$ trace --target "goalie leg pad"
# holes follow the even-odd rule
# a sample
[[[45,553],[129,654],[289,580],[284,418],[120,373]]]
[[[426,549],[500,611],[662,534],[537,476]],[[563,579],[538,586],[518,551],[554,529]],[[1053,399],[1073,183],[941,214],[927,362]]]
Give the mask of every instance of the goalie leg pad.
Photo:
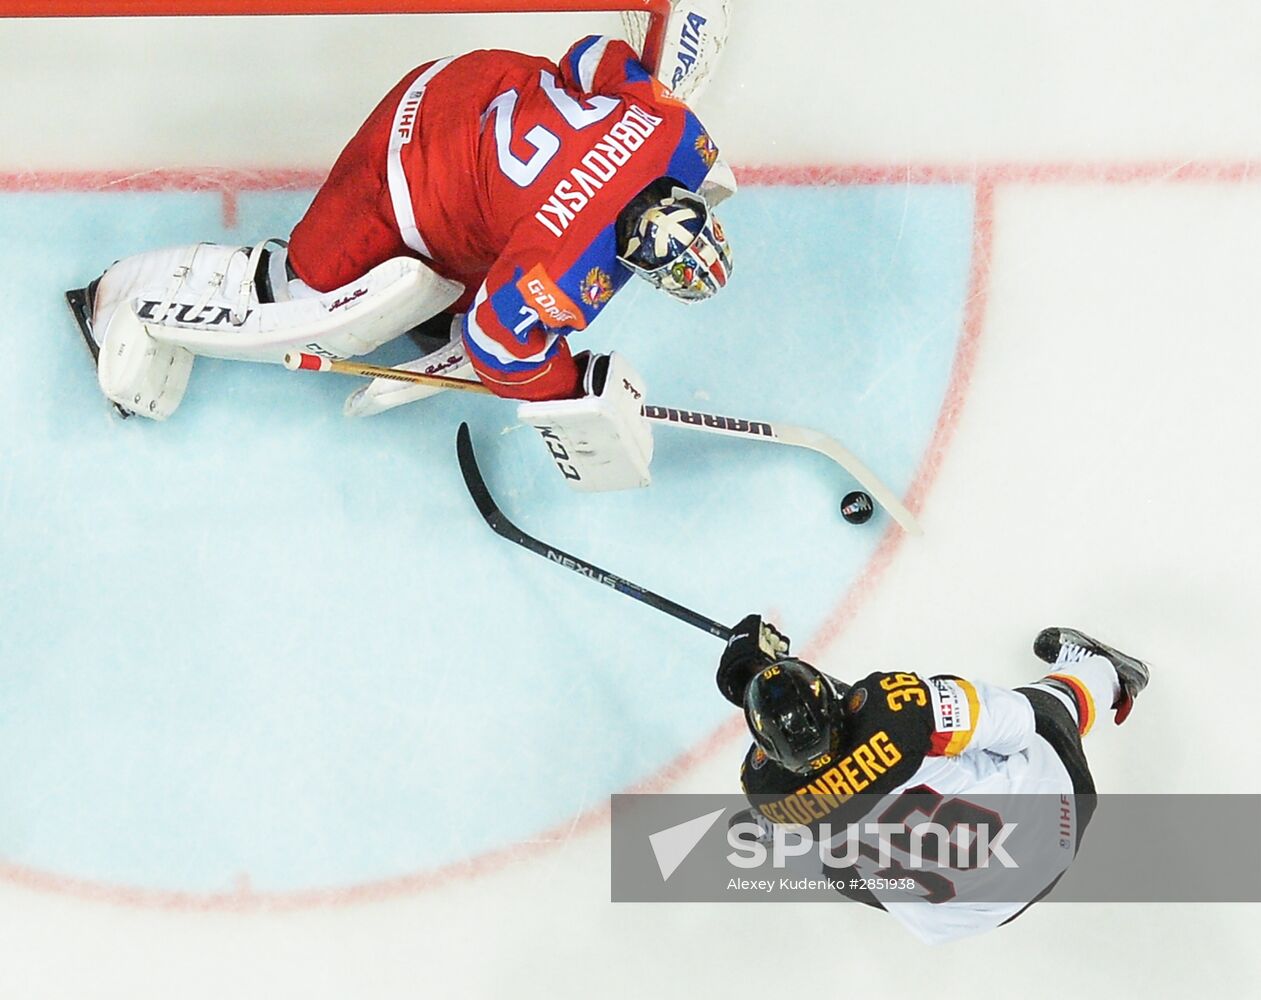
[[[344,404],[344,415],[354,417],[370,416],[401,405],[421,400],[443,391],[445,387],[413,384],[382,378],[375,378],[349,396]],[[456,315],[451,323],[451,341],[438,350],[406,363],[396,366],[403,370],[473,380],[477,378],[462,341],[461,332],[461,316]]]
[[[288,282],[277,279],[277,271],[283,272],[283,249],[269,254],[265,269],[277,301],[260,302],[255,281],[262,268],[266,241],[250,248],[205,244],[149,252],[118,261],[99,280],[91,323],[103,344],[115,313],[129,306],[154,338],[176,344],[195,354],[239,360],[282,362],[285,352],[299,350],[342,358],[370,352],[425,319],[448,308],[463,291],[461,284],[441,277],[415,258],[400,257],[381,263],[357,281],[329,292],[292,296]]]
[[[282,363],[286,352],[301,351],[339,358],[367,354],[453,304],[463,292],[463,285],[442,277],[415,258],[399,257],[383,262],[356,281],[326,293],[287,297],[285,301],[260,303],[253,291],[254,253],[247,257],[242,248],[214,247],[215,254],[204,253],[198,282],[185,277],[182,289],[169,299],[142,298],[137,314],[150,321],[150,335],[203,355],[229,359]],[[250,289],[249,297],[230,295],[237,286]],[[229,294],[225,297],[219,290],[225,286]]]
[[[98,383],[106,397],[126,410],[154,420],[164,420],[177,409],[184,395],[193,365],[193,354],[186,349],[158,341],[150,337],[129,306],[114,313],[98,357]]]
[[[265,255],[266,241],[250,248],[204,244],[150,252],[125,259],[112,266],[99,281],[91,324],[101,348],[100,383],[108,398],[156,420],[168,416],[180,404],[194,355],[240,360],[282,363],[286,352],[297,350],[336,358],[366,354],[454,303],[463,290],[461,284],[441,277],[417,259],[401,257],[381,263],[357,281],[330,292],[293,296],[283,274],[283,250]],[[263,271],[277,301],[260,301],[256,282]]]
[[[559,470],[573,489],[586,492],[607,491],[649,486],[651,479],[649,467],[654,449],[651,427],[640,411],[644,397],[643,380],[622,354],[615,353],[590,359],[584,378],[585,395],[578,399],[527,402],[518,406],[518,419],[538,430]]]

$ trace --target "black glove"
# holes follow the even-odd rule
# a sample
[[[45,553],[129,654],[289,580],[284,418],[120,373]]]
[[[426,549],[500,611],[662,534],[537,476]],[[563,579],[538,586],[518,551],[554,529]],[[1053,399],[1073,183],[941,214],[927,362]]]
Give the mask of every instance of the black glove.
[[[742,831],[742,838],[766,845],[771,843],[773,839],[773,824],[755,808],[749,808],[735,813],[728,821],[728,831],[740,824],[751,824],[757,827],[757,832],[749,831]]]
[[[602,395],[605,387],[610,359],[609,354],[595,354],[585,349],[572,357],[580,373],[579,382],[584,396],[593,396],[598,397]]]
[[[760,671],[788,654],[789,640],[773,626],[762,621],[759,615],[754,614],[746,617],[736,626],[720,661],[716,678],[719,689],[726,699],[737,706],[743,707],[743,696],[748,683]]]

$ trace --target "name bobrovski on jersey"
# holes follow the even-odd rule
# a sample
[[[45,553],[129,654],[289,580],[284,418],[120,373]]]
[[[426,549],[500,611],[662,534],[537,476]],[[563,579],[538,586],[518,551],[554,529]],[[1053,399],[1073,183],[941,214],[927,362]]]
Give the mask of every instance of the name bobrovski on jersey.
[[[557,184],[551,196],[533,216],[555,236],[560,237],[578,215],[590,202],[595,193],[611,180],[663,121],[633,103],[619,121],[601,137],[581,160],[582,167],[571,168],[568,177]]]

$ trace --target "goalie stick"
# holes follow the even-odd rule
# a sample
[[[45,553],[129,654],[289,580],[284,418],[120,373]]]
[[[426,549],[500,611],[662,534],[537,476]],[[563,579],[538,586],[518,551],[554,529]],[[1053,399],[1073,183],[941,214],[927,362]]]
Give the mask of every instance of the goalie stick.
[[[841,467],[867,491],[905,531],[913,535],[923,535],[918,522],[893,491],[886,485],[852,452],[835,439],[819,431],[794,425],[723,416],[696,411],[647,404],[640,409],[646,419],[685,429],[798,447],[822,454]],[[299,352],[286,354],[284,362],[288,369],[340,373],[433,385],[490,395],[494,395],[488,386],[473,381],[420,373]]]
[[[498,506],[490,492],[478,467],[467,423],[461,423],[456,435],[456,449],[460,470],[466,486],[483,519],[499,535],[553,562],[724,640],[729,640],[734,632],[719,623],[669,599],[656,594],[568,553],[553,547],[527,534],[510,521]]]
[[[907,533],[918,536],[924,533],[916,519],[892,491],[852,452],[834,438],[814,429],[788,424],[734,418],[695,411],[645,404],[641,411],[647,419],[693,430],[802,448],[824,455],[843,469],[867,491]]]

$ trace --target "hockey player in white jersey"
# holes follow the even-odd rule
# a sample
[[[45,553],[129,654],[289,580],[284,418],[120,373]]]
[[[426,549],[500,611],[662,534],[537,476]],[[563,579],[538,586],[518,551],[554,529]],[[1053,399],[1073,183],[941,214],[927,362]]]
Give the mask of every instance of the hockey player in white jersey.
[[[877,802],[882,813],[926,808],[919,803],[993,802],[996,797],[1020,807],[1049,802],[1063,813],[1051,825],[1026,824],[1022,836],[1036,839],[1038,881],[1027,896],[1013,900],[955,892],[955,882],[999,877],[971,863],[942,875],[901,869],[897,860],[884,864],[878,875],[914,874],[916,884],[901,891],[844,893],[888,912],[923,940],[934,944],[982,932],[1013,919],[1052,887],[1072,861],[1094,807],[1095,788],[1080,739],[1092,729],[1101,708],[1111,706],[1118,724],[1124,721],[1149,678],[1147,665],[1068,627],[1045,629],[1035,640],[1034,653],[1054,669],[1037,682],[1014,690],[953,676],[921,677],[913,673],[874,673],[849,686],[788,655],[788,640],[756,615],[738,624],[719,667],[717,683],[725,698],[743,708],[754,742],[743,763],[740,781],[754,808],[744,817],[768,828],[773,824],[804,826],[842,815],[844,803],[863,815]],[[873,850],[845,872],[866,876],[877,875]]]

